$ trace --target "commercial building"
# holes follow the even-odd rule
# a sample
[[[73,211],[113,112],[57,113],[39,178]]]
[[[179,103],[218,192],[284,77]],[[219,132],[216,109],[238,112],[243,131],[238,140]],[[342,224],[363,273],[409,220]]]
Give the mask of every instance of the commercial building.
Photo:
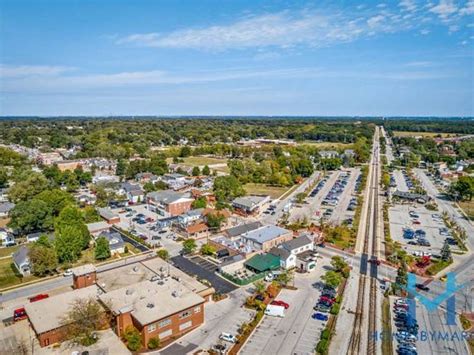
[[[268,203],[270,200],[270,196],[266,195],[249,195],[251,196],[239,197],[232,201],[232,205],[237,213],[244,215],[253,215],[258,213],[265,203]]]
[[[273,247],[277,246],[284,242],[289,241],[294,237],[292,231],[273,225],[266,225],[254,230],[245,233],[240,236],[241,241],[248,247],[256,251],[269,251]]]
[[[114,316],[113,326],[118,336],[122,335],[129,326],[133,326],[140,332],[143,344],[147,344],[153,338],[159,338],[161,342],[179,336],[201,325],[204,321],[204,305],[205,299],[183,286],[176,280],[170,277],[165,277],[154,281],[148,280],[103,294],[98,297]]]
[[[79,266],[72,269],[73,283],[73,289],[79,289],[91,286],[95,284],[97,279],[97,272],[95,266],[91,264],[87,264],[85,265]]]
[[[165,190],[161,191],[150,192],[147,196],[147,202],[152,210],[164,217],[178,216],[191,210],[191,205],[194,200],[186,194],[177,192],[170,190]]]
[[[91,298],[96,299],[98,292],[97,286],[93,286],[64,293],[35,302],[26,304],[25,309],[30,323],[39,341],[41,347],[48,346],[63,341],[67,335],[67,324],[64,319],[66,314],[70,311],[71,305],[80,300],[86,300]]]

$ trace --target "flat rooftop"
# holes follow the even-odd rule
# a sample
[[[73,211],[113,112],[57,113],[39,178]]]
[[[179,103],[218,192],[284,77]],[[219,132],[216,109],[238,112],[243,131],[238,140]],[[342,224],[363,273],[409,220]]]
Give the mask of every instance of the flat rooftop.
[[[99,296],[100,300],[109,305],[111,311],[117,314],[131,312],[132,316],[143,326],[157,321],[204,302],[204,298],[189,290],[171,277],[165,277],[161,282],[148,280],[103,294]]]
[[[54,329],[61,327],[63,318],[67,313],[72,305],[76,300],[93,298],[95,299],[98,294],[99,290],[95,285],[64,293],[31,303],[26,304],[25,307],[26,312],[31,323],[37,334],[41,334]]]
[[[117,269],[113,269],[99,273],[97,275],[97,285],[106,292],[108,292],[141,282],[146,280],[150,280],[154,276],[156,276],[156,273],[140,263],[135,263],[123,266]]]
[[[242,234],[242,237],[248,239],[255,241],[260,244],[264,243],[264,242],[272,240],[282,235],[288,234],[292,232],[288,230],[274,225],[267,225],[256,229]]]

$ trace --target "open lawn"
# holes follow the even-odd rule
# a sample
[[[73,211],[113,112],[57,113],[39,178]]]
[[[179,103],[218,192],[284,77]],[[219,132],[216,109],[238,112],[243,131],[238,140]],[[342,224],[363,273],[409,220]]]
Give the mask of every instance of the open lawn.
[[[17,251],[20,247],[20,245],[14,245],[16,246],[0,248],[0,258],[2,257],[11,256],[11,254]]]
[[[34,276],[22,277],[18,274],[13,262],[12,258],[7,258],[5,259],[0,259],[0,288],[4,288],[15,285],[34,280],[37,278]]]
[[[299,142],[299,144],[304,145],[309,145],[317,147],[315,148],[331,150],[336,149],[351,149],[353,145],[350,143],[325,142],[305,141],[301,141],[303,142]]]
[[[397,137],[415,137],[419,136],[424,137],[434,137],[439,136],[443,137],[443,138],[456,136],[456,134],[449,133],[429,132],[425,132],[405,131],[394,131],[393,134]]]
[[[474,199],[471,201],[467,201],[459,202],[459,205],[462,209],[469,217],[470,219],[474,220]]]
[[[227,164],[227,159],[221,158],[212,157],[204,156],[192,156],[190,157],[183,158],[181,159],[185,162],[179,164],[181,164],[194,167],[195,166],[200,166],[218,164]],[[168,157],[167,161],[168,163],[172,163],[173,159]]]
[[[286,187],[283,187],[269,186],[265,184],[261,184],[249,183],[244,185],[245,191],[246,189],[247,194],[268,195],[273,199],[278,198],[283,194],[290,188]]]

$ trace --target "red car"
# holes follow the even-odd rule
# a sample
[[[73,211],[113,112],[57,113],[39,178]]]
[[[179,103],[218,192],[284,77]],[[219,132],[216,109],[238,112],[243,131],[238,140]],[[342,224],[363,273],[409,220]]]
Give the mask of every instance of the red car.
[[[26,312],[24,308],[19,308],[14,310],[13,318],[15,322],[18,321],[22,320],[27,318],[27,316]]]
[[[418,220],[413,220],[412,223],[418,225],[420,225],[422,223]]]
[[[279,300],[273,300],[275,301],[271,302],[271,305],[275,305],[282,306],[286,309],[290,308],[289,307],[289,304],[283,301]]]
[[[39,294],[30,298],[29,299],[30,302],[34,302],[42,300],[47,298],[50,296],[47,294]]]
[[[320,302],[324,302],[331,303],[331,304],[335,302],[335,298],[331,298],[326,296],[321,296],[319,300]]]

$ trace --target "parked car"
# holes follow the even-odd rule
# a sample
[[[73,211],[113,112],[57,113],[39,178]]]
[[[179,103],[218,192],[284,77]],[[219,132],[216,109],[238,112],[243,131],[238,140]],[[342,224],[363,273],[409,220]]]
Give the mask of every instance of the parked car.
[[[328,320],[328,315],[320,313],[314,313],[312,316],[312,318],[317,320],[326,321]]]
[[[270,303],[273,305],[283,306],[286,310],[287,309],[289,308],[289,304],[283,301],[279,300],[274,300],[274,301]]]
[[[229,333],[222,332],[220,336],[219,337],[221,340],[233,343],[235,343],[237,342],[237,338]]]
[[[30,302],[34,302],[39,301],[50,297],[49,296],[48,294],[39,294],[29,298],[29,299]]]

